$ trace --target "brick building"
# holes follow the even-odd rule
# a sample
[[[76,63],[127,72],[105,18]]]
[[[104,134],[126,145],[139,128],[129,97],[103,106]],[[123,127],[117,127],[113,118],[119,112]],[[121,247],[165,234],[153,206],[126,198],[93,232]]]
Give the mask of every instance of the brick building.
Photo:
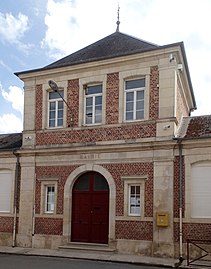
[[[15,73],[23,81],[25,94],[23,143],[18,155],[20,159],[21,173],[18,196],[18,210],[15,234],[11,229],[4,231],[3,226],[4,214],[0,213],[0,243],[7,245],[15,238],[15,244],[19,246],[44,248],[75,247],[80,243],[84,247],[87,243],[93,246],[105,248],[123,253],[132,253],[159,256],[177,257],[185,252],[182,248],[188,239],[211,240],[211,211],[209,195],[211,162],[211,116],[189,117],[196,106],[183,42],[160,46],[129,36],[118,31],[66,57],[43,68]],[[14,219],[14,209],[7,212],[12,224]],[[198,188],[202,173],[205,187]],[[55,81],[57,86],[49,87],[49,80]]]

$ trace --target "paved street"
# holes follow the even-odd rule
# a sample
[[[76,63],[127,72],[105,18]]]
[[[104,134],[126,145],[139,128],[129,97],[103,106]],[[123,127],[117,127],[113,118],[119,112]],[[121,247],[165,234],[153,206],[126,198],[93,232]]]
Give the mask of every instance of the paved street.
[[[123,263],[103,262],[96,261],[78,260],[74,260],[66,258],[45,257],[35,256],[16,255],[8,254],[0,254],[0,268],[5,269],[44,269],[48,268],[55,269],[92,269],[119,269],[117,268],[126,269],[144,269],[148,268],[152,269],[163,268],[161,267],[152,267],[128,264]]]

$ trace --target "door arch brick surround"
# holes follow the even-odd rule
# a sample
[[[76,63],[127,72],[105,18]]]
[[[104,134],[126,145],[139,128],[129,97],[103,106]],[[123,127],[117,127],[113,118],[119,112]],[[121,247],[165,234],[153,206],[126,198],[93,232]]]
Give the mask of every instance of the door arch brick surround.
[[[79,167],[74,170],[68,177],[64,187],[64,205],[63,226],[63,233],[64,239],[67,243],[68,242],[71,234],[71,219],[72,211],[71,213],[72,205],[72,190],[75,182],[78,177],[83,173],[91,171],[100,173],[107,180],[109,187],[109,228],[108,243],[114,241],[115,239],[115,225],[116,191],[116,186],[114,180],[112,176],[106,169],[99,165],[93,165],[87,164]]]

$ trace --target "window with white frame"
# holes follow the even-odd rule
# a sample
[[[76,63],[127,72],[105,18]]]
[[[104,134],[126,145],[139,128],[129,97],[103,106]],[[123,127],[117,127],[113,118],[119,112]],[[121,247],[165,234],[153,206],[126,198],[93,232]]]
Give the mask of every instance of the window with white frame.
[[[49,92],[48,101],[48,126],[52,128],[57,127],[61,127],[63,126],[64,108],[63,99],[62,101],[61,95],[63,98],[64,93],[63,91],[59,91],[59,93],[57,92]],[[60,96],[59,94],[60,92]]]
[[[46,192],[45,199],[46,197],[45,202],[45,213],[54,213],[55,205],[55,186],[53,185],[48,185],[46,186],[45,187]]]
[[[211,163],[201,162],[203,163],[196,164],[192,166],[191,173],[191,217],[194,218],[211,218]]]
[[[4,213],[8,213],[11,212],[12,206],[12,198],[13,182],[12,175],[11,171],[3,170],[1,171],[0,172],[0,208],[0,212]]]
[[[131,121],[144,119],[144,106],[145,86],[145,78],[141,78],[137,79],[129,80],[125,81],[125,117],[124,115],[125,121]]]
[[[133,217],[144,218],[144,211],[145,205],[144,207],[145,195],[145,183],[147,179],[147,175],[134,175],[130,176],[122,176],[121,179],[123,180],[124,184],[124,216],[127,218]]]
[[[129,185],[129,193],[128,214],[131,216],[140,216],[141,214],[141,210],[140,189],[140,185]]]
[[[85,110],[84,108],[85,113],[84,118],[85,116],[84,122],[89,125],[90,124],[98,124],[102,123],[102,84],[97,84],[99,85],[88,85],[85,91]]]

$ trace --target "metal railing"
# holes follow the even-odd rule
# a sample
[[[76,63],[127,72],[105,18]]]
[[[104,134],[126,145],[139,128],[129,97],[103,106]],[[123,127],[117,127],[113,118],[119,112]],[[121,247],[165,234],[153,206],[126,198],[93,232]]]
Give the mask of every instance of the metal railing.
[[[210,250],[211,248],[211,240],[201,240],[187,239],[187,265],[190,266],[188,265],[202,266],[211,267],[211,260],[204,260],[204,258],[210,256],[211,258],[211,252],[210,252],[207,250],[205,245],[209,245]],[[191,260],[190,255],[190,246],[191,244],[197,248],[197,249],[201,250],[201,253],[198,257]]]

